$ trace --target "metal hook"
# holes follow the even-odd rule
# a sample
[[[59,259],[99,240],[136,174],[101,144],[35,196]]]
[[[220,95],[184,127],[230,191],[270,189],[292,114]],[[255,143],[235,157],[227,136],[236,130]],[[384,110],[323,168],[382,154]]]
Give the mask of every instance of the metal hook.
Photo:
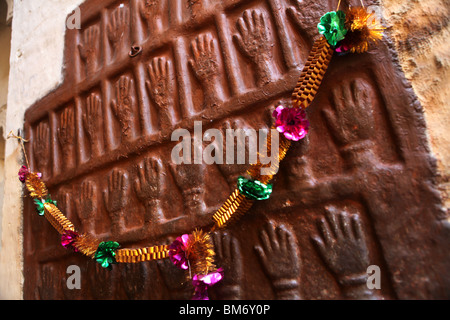
[[[131,47],[131,51],[129,52],[129,56],[131,57],[135,57],[141,53],[142,52],[142,48],[143,47],[134,45],[132,46]]]
[[[19,141],[20,143],[20,141],[25,142],[29,142],[29,140],[24,139],[22,136],[22,129],[18,129],[17,132],[19,134],[15,135],[13,132],[13,130],[11,130],[7,137],[7,139],[14,138],[18,139]]]
[[[22,149],[25,159],[26,164],[29,169],[30,167],[30,166],[26,152],[24,145],[24,142],[28,142],[31,140],[27,140],[22,137],[22,129],[19,128],[17,131],[18,134],[16,136],[13,132],[13,130],[11,130],[7,137],[7,139],[14,138],[18,139],[18,141]]]

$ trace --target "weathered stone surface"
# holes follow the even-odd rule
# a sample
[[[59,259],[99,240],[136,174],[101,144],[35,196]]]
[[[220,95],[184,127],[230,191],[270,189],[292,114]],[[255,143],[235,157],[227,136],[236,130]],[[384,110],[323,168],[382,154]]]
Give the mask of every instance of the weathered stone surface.
[[[391,27],[388,32],[393,39],[400,63],[406,77],[410,82],[424,110],[430,147],[437,160],[439,189],[446,207],[450,208],[450,156],[448,128],[447,124],[450,120],[450,111],[448,107],[450,99],[450,88],[447,83],[450,78],[450,53],[448,49],[448,40],[450,36],[450,7],[447,1],[436,0],[430,1],[398,1],[382,0],[382,11],[385,17],[387,25]]]
[[[170,134],[176,128],[193,129],[194,120],[203,121],[203,128],[261,128],[270,126],[271,109],[279,100],[288,100],[317,33],[315,25],[322,14],[336,5],[327,8],[312,1],[292,2],[278,0],[252,1],[157,2],[132,0],[128,2],[89,0],[80,7],[83,13],[82,30],[67,30],[65,56],[65,79],[61,86],[27,110],[25,130],[32,143],[27,146],[33,168],[43,172],[51,193],[58,201],[59,206],[81,231],[90,232],[102,239],[119,241],[126,248],[167,243],[180,234],[211,224],[211,216],[229,194],[236,178],[246,167],[238,165],[173,165],[169,156],[175,143],[170,141]],[[364,55],[334,57],[318,95],[308,111],[311,127],[308,138],[292,148],[274,182],[274,190],[270,199],[256,204],[238,223],[214,236],[219,266],[225,267],[225,281],[211,290],[211,298],[226,299],[444,298],[449,296],[448,269],[448,229],[442,222],[443,210],[436,187],[436,167],[427,145],[424,116],[420,104],[394,60],[392,43],[386,38],[377,48]],[[183,275],[168,260],[132,265],[115,265],[111,273],[82,256],[69,253],[59,246],[58,236],[48,223],[35,214],[31,201],[26,199],[24,212],[25,298],[107,299],[112,298],[149,299],[189,298],[193,291]],[[72,264],[80,265],[82,272],[82,290],[68,290],[65,284],[66,267]],[[380,290],[369,290],[366,285],[368,265],[380,266],[382,283]],[[132,46],[141,46],[139,55],[128,56]]]

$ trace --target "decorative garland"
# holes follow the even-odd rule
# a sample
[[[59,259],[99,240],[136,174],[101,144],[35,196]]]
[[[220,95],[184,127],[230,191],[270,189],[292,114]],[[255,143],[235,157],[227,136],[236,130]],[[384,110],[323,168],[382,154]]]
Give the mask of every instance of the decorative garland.
[[[223,277],[223,268],[217,268],[214,262],[215,251],[211,238],[211,233],[218,228],[223,228],[247,212],[255,201],[265,200],[269,198],[272,192],[271,180],[278,170],[279,163],[284,159],[293,141],[298,141],[305,137],[308,132],[309,126],[305,110],[312,102],[318,90],[334,52],[341,54],[366,52],[371,44],[381,39],[384,27],[363,7],[353,7],[344,12],[339,10],[326,13],[320,20],[317,28],[322,36],[315,42],[292,95],[292,106],[278,106],[273,113],[274,121],[272,128],[278,130],[280,139],[278,154],[278,160],[270,164],[262,164],[260,159],[247,170],[248,178],[238,177],[237,187],[213,216],[214,226],[208,231],[197,229],[190,234],[182,234],[171,244],[134,249],[120,248],[119,242],[111,241],[101,241],[85,233],[78,233],[73,225],[58,209],[57,202],[52,200],[40,173],[30,171],[23,143],[29,141],[10,133],[9,137],[19,138],[24,153],[27,166],[22,166],[19,172],[19,179],[26,187],[36,206],[38,214],[45,217],[61,235],[61,245],[65,248],[81,253],[97,261],[102,267],[110,269],[114,263],[134,263],[169,258],[177,268],[189,271],[188,276],[191,280],[195,289],[193,299],[208,300],[207,288],[219,282]],[[267,154],[271,154],[271,137],[269,134],[266,141]],[[264,168],[268,174],[260,175]]]

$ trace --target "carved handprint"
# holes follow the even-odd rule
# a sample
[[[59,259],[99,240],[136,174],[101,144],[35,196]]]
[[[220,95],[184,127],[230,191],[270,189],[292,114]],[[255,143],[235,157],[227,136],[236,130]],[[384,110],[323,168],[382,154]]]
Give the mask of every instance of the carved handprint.
[[[73,154],[75,138],[75,128],[73,108],[68,107],[61,113],[60,118],[59,125],[57,129],[57,133],[59,142],[61,146],[63,157],[63,164],[64,168],[71,168],[73,165]]]
[[[208,8],[210,4],[208,0],[187,0],[187,8],[188,8],[191,15],[190,18],[193,19],[197,19],[199,15],[204,14]]]
[[[170,298],[176,300],[185,300],[191,298],[193,290],[192,282],[187,279],[185,270],[175,267],[170,259],[162,259],[156,261],[161,277],[165,284],[169,292]],[[173,239],[169,238],[167,244],[173,243]]]
[[[169,110],[168,108],[173,104],[173,80],[171,77],[171,66],[170,61],[162,57],[158,58],[154,58],[147,68],[149,76],[149,80],[146,81],[146,86],[152,100],[155,103],[159,110],[160,120],[160,125],[162,129],[170,127],[172,123]]]
[[[49,128],[48,124],[44,122],[40,122],[36,129],[36,136],[33,148],[37,164],[40,171],[44,173],[46,172],[49,161],[50,154]]]
[[[334,111],[324,108],[323,113],[330,129],[337,142],[341,146],[345,146],[373,138],[374,130],[373,104],[369,94],[370,86],[361,79],[351,81],[333,89],[332,100],[334,107]]]
[[[242,256],[239,243],[237,239],[231,236],[226,232],[216,232],[214,235],[214,241],[217,265],[224,269],[224,279],[214,287],[214,291],[220,299],[226,300],[235,299],[241,299],[241,284],[243,273]]]
[[[299,287],[298,279],[300,271],[300,258],[295,237],[292,232],[284,225],[275,226],[273,222],[269,221],[265,229],[260,232],[261,245],[255,246],[255,250],[266,273],[271,281],[278,299],[299,299],[299,295],[298,291]]]
[[[245,135],[239,136],[238,132],[243,134],[245,130],[250,128],[242,119],[235,119],[233,120],[226,120],[222,125],[220,129],[222,131],[223,141],[223,150],[225,150],[225,157],[223,164],[219,164],[218,168],[229,185],[233,190],[236,186],[238,176],[242,175],[246,172],[250,158],[250,152],[249,139],[245,138],[245,145],[239,145]],[[233,142],[234,154],[234,159],[232,155],[227,153],[226,152],[231,152],[232,150],[227,149],[226,145],[229,140],[235,137],[226,133],[228,132],[237,134],[236,142],[236,148]],[[243,164],[239,161],[244,159]],[[216,141],[212,142],[216,144]]]
[[[168,288],[169,290],[177,291],[183,288],[188,282],[186,279],[186,275],[184,271],[180,269],[174,267],[173,263],[168,259],[161,260],[157,260],[157,264],[160,271],[162,275],[163,280]]]
[[[306,1],[292,1],[295,7],[290,7],[286,9],[287,16],[294,22],[296,29],[300,31],[302,37],[304,37],[307,43],[313,43],[313,38],[317,33],[317,22],[323,14],[324,10],[329,10],[324,8],[324,4],[320,2],[313,0],[308,0]],[[309,10],[305,10],[306,7]]]
[[[99,33],[100,33],[98,25],[93,25],[86,29],[83,34],[83,38],[82,42],[78,46],[81,58],[85,61],[86,65],[86,71],[88,76],[94,74],[97,68],[99,55]]]
[[[374,150],[374,143],[373,139],[375,134],[375,128],[373,110],[373,102],[370,94],[371,89],[369,84],[365,81],[361,79],[357,79],[350,82],[344,82],[341,86],[334,88],[332,96],[332,105],[334,105],[334,110],[326,109],[323,110],[323,115],[344,159],[347,169],[363,168],[363,170],[375,167],[377,162]]]
[[[122,209],[126,206],[127,202],[127,194],[128,178],[127,174],[119,169],[114,169],[110,175],[108,179],[108,186],[107,190],[104,190],[103,193],[105,206],[110,215],[113,225],[113,233],[119,233],[123,226],[123,214]]]
[[[149,275],[149,265],[144,263],[129,263],[124,265],[125,272],[122,273],[122,285],[126,294],[128,299],[135,300],[141,300],[146,298],[146,293],[148,290],[147,280]]]
[[[365,274],[366,270],[369,265],[369,258],[361,223],[357,215],[350,216],[346,211],[340,211],[335,207],[330,207],[326,209],[327,213],[326,218],[320,218],[318,221],[318,228],[320,232],[320,236],[312,237],[322,258],[333,273],[339,278],[343,278],[355,275]]]
[[[93,232],[95,225],[95,216],[97,209],[97,187],[94,181],[88,180],[81,183],[81,190],[80,195],[75,201],[78,216],[86,232]]]
[[[191,42],[191,47],[193,54],[193,58],[189,62],[191,66],[199,80],[203,83],[208,82],[208,80],[217,76],[218,66],[216,55],[214,48],[214,40],[208,33],[203,35],[199,35],[196,39]]]
[[[72,219],[72,208],[71,193],[67,190],[60,190],[57,195],[56,197],[58,205],[58,207],[64,214],[69,220]]]
[[[296,148],[299,148],[297,153],[295,157],[291,157],[287,159],[286,163],[286,167],[287,177],[290,184],[294,186],[305,188],[309,188],[313,186],[315,182],[312,169],[309,162],[310,162],[306,154],[309,148],[309,136],[306,136],[305,138],[297,142]]]
[[[369,255],[361,222],[358,215],[351,215],[346,211],[333,207],[326,208],[326,218],[322,218],[318,219],[318,228],[320,235],[313,236],[312,238],[322,259],[329,268],[338,281],[344,288],[344,294],[349,294],[353,298],[367,297],[367,288],[366,284],[368,276],[367,269],[370,264]]]
[[[86,112],[82,115],[83,123],[84,127],[90,140],[92,156],[97,158],[101,153],[101,122],[102,116],[101,99],[98,94],[92,93],[86,100]]]
[[[58,277],[57,277],[53,266],[47,264],[42,267],[41,275],[40,273],[40,278],[38,278],[38,286],[37,291],[39,295],[38,299],[45,300],[55,300],[58,295],[58,291],[54,289],[58,288]]]
[[[88,268],[88,277],[90,286],[94,299],[102,300],[106,300],[113,299],[115,291],[116,277],[116,269],[109,270],[105,270],[100,264],[94,261],[90,261]]]
[[[134,104],[135,103],[134,98],[131,93],[131,89],[133,84],[132,78],[131,80],[130,77],[123,75],[117,81],[115,86],[116,100],[111,101],[111,106],[113,111],[120,123],[122,132],[122,137],[126,140],[131,139],[132,124],[134,116],[133,114]]]
[[[264,14],[256,10],[246,10],[241,18],[238,19],[237,24],[239,35],[234,35],[233,37],[240,50],[254,65],[256,69],[257,85],[261,86],[271,81],[272,80],[270,62],[272,57],[271,46],[271,42],[266,25]]]
[[[175,181],[182,193],[185,214],[190,215],[194,215],[203,214],[204,210],[204,188],[203,190],[205,168],[203,164],[194,164],[192,161],[191,164],[182,163],[178,165],[172,165],[170,166],[174,176]]]
[[[139,165],[137,169],[138,173],[138,177],[135,181],[134,185],[137,197],[145,205],[145,222],[159,222],[165,219],[159,203],[159,199],[162,191],[163,167],[161,160],[150,158],[146,158],[143,163]]]
[[[204,105],[208,107],[216,105],[219,99],[217,90],[216,81],[219,67],[214,46],[214,39],[208,34],[199,35],[199,36],[191,42],[191,47],[193,55],[193,59],[189,59],[189,63],[201,85],[204,91]]]
[[[141,0],[138,5],[139,7],[139,12],[146,22],[150,33],[151,34],[157,33],[161,31],[162,27],[162,20],[161,20],[163,5],[163,1],[157,0]]]
[[[59,126],[57,131],[58,133],[58,138],[62,148],[64,152],[68,147],[73,145],[75,136],[74,117],[73,112],[73,108],[67,108],[61,113],[60,118]]]
[[[124,38],[126,37],[126,33],[128,29],[129,21],[129,15],[128,8],[124,6],[119,6],[113,11],[111,15],[109,24],[107,25],[107,29],[108,37],[114,48],[116,52],[119,50]]]

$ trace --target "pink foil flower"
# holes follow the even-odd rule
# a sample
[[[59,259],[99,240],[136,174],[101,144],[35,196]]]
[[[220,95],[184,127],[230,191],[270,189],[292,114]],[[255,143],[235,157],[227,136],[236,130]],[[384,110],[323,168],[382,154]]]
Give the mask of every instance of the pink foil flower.
[[[19,175],[19,179],[23,184],[26,180],[26,178],[29,173],[29,171],[27,167],[23,165],[20,169],[18,175]]]
[[[78,252],[78,250],[74,245],[74,243],[77,237],[78,237],[78,233],[74,231],[69,230],[65,230],[65,231],[61,236],[61,244],[64,248],[68,249],[72,249],[74,252]]]
[[[212,286],[217,283],[223,279],[223,270],[224,269],[220,268],[216,271],[205,275],[197,275],[199,274],[194,275],[192,282],[195,289],[194,293],[193,300],[209,300],[208,292],[207,291],[208,287]]]
[[[339,53],[346,53],[350,51],[351,47],[349,45],[345,44],[342,44],[334,50]]]
[[[172,262],[173,263],[178,267],[182,269],[187,270],[188,268],[188,263],[185,252],[187,247],[187,245],[189,238],[189,234],[185,234],[181,236],[176,238],[174,242],[169,246],[169,257]]]
[[[283,133],[286,138],[293,141],[297,141],[305,137],[309,129],[309,122],[306,117],[306,113],[303,109],[299,108],[288,108],[281,105],[275,109],[272,116],[276,119],[275,124],[277,130],[281,133]]]

